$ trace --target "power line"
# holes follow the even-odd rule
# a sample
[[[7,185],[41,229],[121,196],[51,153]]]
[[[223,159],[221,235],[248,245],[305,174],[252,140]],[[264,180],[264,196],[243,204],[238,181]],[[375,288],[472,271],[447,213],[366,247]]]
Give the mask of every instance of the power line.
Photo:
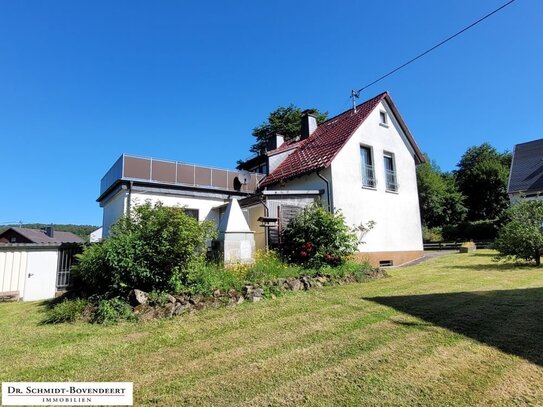
[[[455,38],[498,12],[506,7],[517,0],[511,0],[469,25],[452,35],[430,48],[411,59],[387,73],[368,84],[356,91],[353,90],[353,101],[354,97],[358,97],[358,94],[367,88],[377,83],[412,63],[434,50]]]

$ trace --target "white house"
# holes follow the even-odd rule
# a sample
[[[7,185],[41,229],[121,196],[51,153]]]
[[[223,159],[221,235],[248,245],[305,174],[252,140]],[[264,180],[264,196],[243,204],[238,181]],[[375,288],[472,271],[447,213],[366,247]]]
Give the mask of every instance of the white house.
[[[543,199],[543,139],[532,141],[515,145],[513,155],[508,185],[508,194],[512,202],[522,199]]]
[[[267,153],[267,166],[269,173],[259,185],[264,195],[270,197],[269,193],[310,194],[314,191],[319,191],[324,205],[342,211],[348,224],[356,226],[373,221],[376,225],[363,238],[364,243],[359,244],[360,257],[369,259],[374,264],[389,264],[398,265],[423,256],[423,249],[416,177],[416,165],[425,161],[424,157],[388,93],[385,92],[357,106],[356,111],[351,109],[317,126],[316,119],[308,112],[303,116],[302,135],[298,141],[279,145],[278,148]],[[280,218],[275,205],[270,205],[270,216]]]
[[[377,265],[399,265],[423,256],[423,250],[415,165],[424,162],[424,157],[388,93],[385,92],[317,126],[316,118],[308,111],[303,116],[302,133],[298,139],[284,142],[280,135],[270,138],[267,149],[244,164],[245,172],[215,169],[174,162],[123,155],[102,179],[102,191],[98,201],[104,209],[104,237],[113,222],[138,202],[159,200],[168,205],[182,205],[199,220],[212,219],[218,223],[230,197],[237,197],[255,239],[257,249],[272,246],[278,243],[281,230],[296,213],[311,202],[318,201],[330,210],[341,210],[348,224],[354,226],[375,222],[374,228],[364,235],[359,247],[359,256]]]

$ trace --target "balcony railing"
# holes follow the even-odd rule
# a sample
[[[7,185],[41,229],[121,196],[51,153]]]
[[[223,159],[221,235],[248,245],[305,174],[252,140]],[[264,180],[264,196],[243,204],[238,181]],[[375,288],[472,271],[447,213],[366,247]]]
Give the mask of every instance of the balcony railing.
[[[376,183],[374,167],[371,165],[363,165],[362,168],[362,182],[364,187],[376,188]]]
[[[214,168],[201,166],[179,162],[140,157],[123,154],[115,163],[101,180],[101,196],[118,180],[130,180],[161,184],[166,184],[232,191],[252,193],[256,190],[260,181],[265,175],[254,173],[244,173],[247,179],[243,181],[240,171]]]
[[[395,192],[398,190],[398,186],[395,171],[386,169],[385,171],[386,181],[386,190],[389,191]]]

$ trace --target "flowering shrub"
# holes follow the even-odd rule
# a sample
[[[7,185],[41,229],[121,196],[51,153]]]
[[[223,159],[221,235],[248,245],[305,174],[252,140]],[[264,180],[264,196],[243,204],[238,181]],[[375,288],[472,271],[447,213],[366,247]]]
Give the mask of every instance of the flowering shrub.
[[[345,223],[344,218],[341,212],[330,213],[316,203],[301,211],[296,217],[291,220],[287,227],[283,230],[282,237],[281,253],[287,261],[310,267],[320,267],[325,265],[336,266],[342,265],[347,256],[351,255],[357,248],[359,242],[355,231],[351,230]]]

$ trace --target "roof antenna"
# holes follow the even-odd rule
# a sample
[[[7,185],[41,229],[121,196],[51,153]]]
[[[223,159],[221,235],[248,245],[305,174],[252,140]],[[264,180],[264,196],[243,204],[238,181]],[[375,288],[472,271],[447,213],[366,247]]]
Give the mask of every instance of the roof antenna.
[[[356,99],[358,99],[360,94],[360,92],[355,90],[352,90],[351,95],[353,107],[353,111],[356,115],[357,112],[356,105]]]

